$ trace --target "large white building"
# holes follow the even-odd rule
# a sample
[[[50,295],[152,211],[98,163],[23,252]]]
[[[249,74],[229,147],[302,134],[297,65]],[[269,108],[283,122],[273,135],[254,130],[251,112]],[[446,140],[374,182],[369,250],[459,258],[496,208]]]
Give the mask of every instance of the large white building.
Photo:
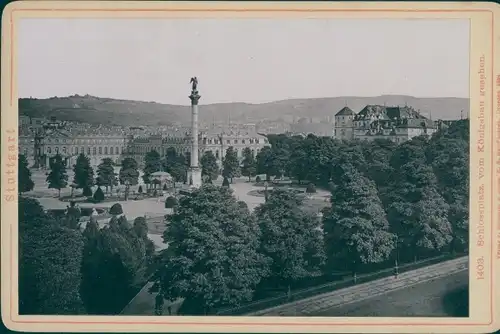
[[[390,107],[377,105],[367,105],[358,113],[356,113],[346,106],[335,115],[334,138],[341,140],[352,140],[356,139],[361,140],[388,139],[398,143],[404,142],[414,137],[422,135],[431,135],[437,131],[437,123],[423,116],[417,111],[411,107],[407,106],[402,107],[398,106],[394,107]]]
[[[221,163],[229,147],[233,147],[240,159],[243,159],[243,150],[248,147],[253,152],[254,156],[265,146],[269,146],[268,140],[265,136],[249,130],[227,130],[216,129],[212,130],[201,130],[198,137],[199,157],[201,158],[205,152],[210,151],[213,153],[219,163]],[[191,151],[191,138],[189,130],[184,129],[160,135],[129,137],[126,151],[126,155],[134,158],[141,166],[146,153],[153,150],[157,151],[162,157],[166,155],[169,148],[174,148],[177,153],[188,155]]]

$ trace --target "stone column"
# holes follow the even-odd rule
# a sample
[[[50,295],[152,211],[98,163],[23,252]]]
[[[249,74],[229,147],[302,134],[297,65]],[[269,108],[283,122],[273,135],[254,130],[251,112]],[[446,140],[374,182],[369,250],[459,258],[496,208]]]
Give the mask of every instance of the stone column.
[[[200,97],[197,92],[193,92],[190,96],[191,102],[192,102],[191,106],[192,116],[192,124],[191,139],[192,141],[190,165],[192,167],[199,167],[198,152],[198,101]]]
[[[191,143],[190,168],[188,169],[187,178],[187,182],[189,186],[196,187],[200,187],[202,183],[201,170],[199,167],[198,150],[199,150],[198,145],[198,102],[201,96],[198,93],[198,91],[193,89],[189,97],[191,101],[192,124],[191,135]]]

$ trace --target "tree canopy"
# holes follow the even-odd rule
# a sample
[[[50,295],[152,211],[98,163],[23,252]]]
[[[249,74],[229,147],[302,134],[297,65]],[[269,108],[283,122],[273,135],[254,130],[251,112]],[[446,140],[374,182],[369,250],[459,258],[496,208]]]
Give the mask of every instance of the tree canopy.
[[[346,164],[342,166],[343,172],[336,187],[332,193],[331,206],[325,210],[323,219],[326,250],[330,270],[349,270],[356,272],[357,268],[363,264],[383,262],[388,259],[395,246],[395,236],[389,232],[389,225],[381,202],[378,196],[374,182],[365,177],[351,165]]]
[[[201,158],[200,161],[201,166],[202,170],[202,176],[206,176],[210,178],[210,180],[216,180],[219,174],[219,166],[218,166],[216,158],[212,151],[206,151]]]
[[[76,163],[73,167],[74,174],[74,178],[73,182],[76,186],[76,188],[81,189],[87,187],[92,187],[94,183],[94,173],[93,169],[90,164],[90,159],[82,153],[78,155]]]
[[[109,315],[119,313],[130,299],[135,295],[145,282],[146,278],[146,268],[154,251],[154,246],[147,236],[147,226],[144,221],[136,220],[132,226],[124,216],[110,218],[109,226],[99,229],[95,220],[88,223],[84,231],[85,239],[85,246],[83,254],[82,271],[83,278],[81,289],[81,294],[88,314]]]
[[[136,161],[132,158],[126,158],[122,161],[122,165],[119,174],[119,179],[121,184],[125,184],[127,180],[131,185],[137,185],[139,176],[138,165]]]
[[[162,162],[164,171],[169,173],[173,178],[177,182],[186,182],[187,180],[188,161],[182,153],[178,154],[174,147],[168,147],[165,158]]]
[[[186,196],[181,198],[175,213],[168,217],[167,229],[164,234],[164,241],[169,244],[169,256],[160,280],[161,290],[166,299],[174,300],[180,297],[185,299],[181,310],[183,314],[208,314],[218,307],[238,304],[251,300],[255,287],[266,274],[266,260],[258,253],[259,243],[259,230],[253,216],[249,215],[248,210],[240,206],[228,188],[205,185]]]
[[[250,182],[252,177],[256,175],[257,168],[256,167],[256,161],[254,157],[254,153],[252,151],[249,147],[246,147],[243,151],[243,158],[241,170],[241,174],[244,176],[248,177]]]
[[[58,189],[58,196],[60,196],[61,189],[65,188],[67,185],[68,176],[66,172],[66,168],[62,159],[61,155],[57,154],[53,159],[50,168],[51,170],[46,180],[48,184],[49,189]]]
[[[36,200],[19,197],[19,314],[56,315],[72,315],[85,314],[79,291],[81,277],[80,268],[82,258],[83,238],[80,231],[62,226],[52,217],[44,212],[43,208]]]
[[[238,177],[241,175],[240,164],[237,154],[237,153],[234,148],[235,147],[230,146],[227,150],[225,156],[223,160],[223,168],[222,175],[227,178],[232,182],[233,178]]]
[[[256,208],[255,213],[261,232],[261,252],[272,260],[270,276],[278,284],[288,286],[297,280],[312,276],[318,275],[321,271],[324,260],[324,246],[320,226],[320,222],[317,217],[305,213],[300,207],[302,201],[293,193],[288,191],[275,189],[271,193],[267,201]]]
[[[153,150],[146,153],[144,160],[144,174],[142,177],[144,181],[145,184],[150,184],[152,183],[150,177],[151,174],[163,170],[163,166],[161,160],[160,154],[155,150]]]
[[[109,186],[112,190],[114,186],[118,184],[117,174],[114,171],[114,164],[111,158],[104,158],[98,166],[97,171],[98,178],[97,176],[96,183],[97,185],[106,187],[106,193]]]
[[[18,188],[19,193],[29,192],[30,191],[34,189],[34,183],[31,178],[31,172],[29,169],[28,162],[25,156],[21,154],[21,155],[18,156]]]

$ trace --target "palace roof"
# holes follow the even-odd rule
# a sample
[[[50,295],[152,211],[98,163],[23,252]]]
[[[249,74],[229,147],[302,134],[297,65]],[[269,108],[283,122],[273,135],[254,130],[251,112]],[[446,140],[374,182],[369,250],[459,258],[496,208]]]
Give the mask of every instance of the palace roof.
[[[369,120],[373,119],[386,120],[392,120],[415,119],[424,120],[428,119],[423,116],[417,111],[411,107],[407,106],[402,107],[398,106],[394,107],[389,107],[377,105],[367,105],[356,115],[355,120]]]

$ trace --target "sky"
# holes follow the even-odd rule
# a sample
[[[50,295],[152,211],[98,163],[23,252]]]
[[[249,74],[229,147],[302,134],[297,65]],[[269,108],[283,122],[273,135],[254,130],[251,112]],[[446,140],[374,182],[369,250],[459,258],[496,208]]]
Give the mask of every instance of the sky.
[[[17,48],[18,89],[20,97],[46,98],[54,96],[85,95],[185,105],[189,104],[190,78],[196,75],[199,81],[200,104],[227,102],[261,103],[292,98],[309,98],[347,96],[374,96],[394,94],[421,97],[469,97],[469,21],[460,19],[438,20],[410,19],[171,19],[53,19],[25,18],[20,21]]]

